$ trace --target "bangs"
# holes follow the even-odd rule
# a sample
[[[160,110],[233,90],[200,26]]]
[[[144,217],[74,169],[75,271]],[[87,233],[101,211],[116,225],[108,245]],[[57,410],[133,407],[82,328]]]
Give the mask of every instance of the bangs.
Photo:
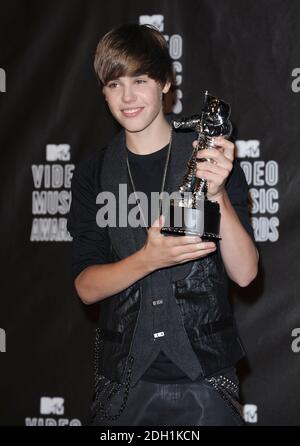
[[[102,82],[105,86],[107,83],[120,77],[128,76],[132,77],[137,76],[144,74],[149,74],[145,70],[145,66],[143,69],[143,64],[139,61],[130,57],[124,55],[123,57],[119,55],[119,57],[113,57],[111,62],[106,60],[106,66],[103,66],[102,75]]]

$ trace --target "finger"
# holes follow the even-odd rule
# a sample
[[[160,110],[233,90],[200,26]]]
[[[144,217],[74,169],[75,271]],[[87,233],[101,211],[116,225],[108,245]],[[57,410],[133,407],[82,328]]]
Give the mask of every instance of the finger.
[[[233,166],[232,162],[228,159],[224,157],[223,157],[220,162],[217,162],[213,160],[209,159],[205,159],[204,158],[202,162],[197,162],[197,164],[196,169],[206,171],[210,171],[216,173],[220,173],[221,176],[223,171],[226,171],[224,172],[227,176],[231,171],[233,167]]]
[[[198,141],[196,140],[195,139],[192,143],[193,148],[197,148],[198,145]]]
[[[216,146],[206,149],[202,149],[197,152],[197,157],[205,157],[210,158],[209,153],[214,154],[218,153],[223,155],[227,158],[233,161],[234,157],[234,149],[235,151],[234,144],[230,141],[228,140],[223,137],[215,137],[212,142]],[[196,148],[198,144],[197,141],[193,141],[193,147]]]
[[[208,250],[212,250],[216,249],[216,244],[213,242],[206,241],[208,242],[203,242],[191,244],[188,247],[187,245],[183,246],[176,247],[175,251],[178,256],[185,255],[194,254],[192,253],[197,253]]]
[[[219,175],[222,181],[227,178],[230,173],[232,169],[232,164],[228,161],[229,162],[224,164],[226,165],[213,164],[209,163],[208,162],[197,165],[196,173],[199,175],[204,174],[208,172],[214,174]]]
[[[193,148],[197,148],[199,144],[199,141],[198,140],[194,140],[192,143]],[[215,140],[217,139],[215,138],[210,138],[210,143],[212,146],[216,145]],[[209,150],[210,150],[214,147],[210,147]],[[201,150],[203,150],[202,148]]]
[[[198,244],[202,241],[200,236],[196,236],[198,235],[194,236],[178,236],[170,238],[171,240],[171,244],[173,244],[175,246],[184,246],[192,244]]]
[[[183,263],[185,262],[194,260],[198,258],[204,257],[215,252],[216,248],[210,248],[212,249],[200,250],[196,251],[196,252],[183,255],[179,258],[178,263]]]
[[[210,138],[209,143],[210,141],[210,145],[220,148],[229,148],[235,145],[229,140],[225,138],[223,137],[225,136],[217,136],[215,137]],[[192,143],[193,148],[197,148],[198,144],[199,144],[198,140],[194,140]]]
[[[165,243],[170,247],[181,247],[186,246],[192,244],[196,244],[200,242],[201,242],[201,237],[196,235],[197,236],[186,236],[182,235],[184,236],[174,236],[166,237],[165,239]]]
[[[214,138],[214,142],[216,146],[221,147],[227,148],[234,147],[234,146],[233,142],[223,136],[218,136]]]
[[[215,149],[204,149],[206,150],[201,150],[197,151],[196,160],[197,164],[202,163],[208,162],[212,164],[221,164],[225,162],[228,162],[228,159],[219,150]]]
[[[164,238],[164,236],[161,232],[161,229],[164,225],[165,220],[163,215],[160,215],[152,224],[147,230],[148,235],[154,236],[156,237],[160,237]]]
[[[219,137],[215,138],[215,143],[217,146],[218,147],[223,148],[224,157],[225,155],[228,159],[233,160],[234,158],[234,144],[230,141],[226,139],[223,137]]]
[[[216,248],[216,244],[213,242],[208,241],[206,242],[201,242],[197,244],[190,247],[189,248],[190,252],[203,251],[207,250],[214,249]]]
[[[208,161],[212,164],[217,164],[222,165],[225,167],[231,165],[232,165],[232,160],[225,156],[225,154],[218,149],[206,149],[204,150],[199,150],[197,153],[196,160],[198,163],[202,163]]]
[[[197,170],[196,173],[196,177],[199,178],[207,180],[208,182],[214,185],[218,186],[224,183],[224,182],[226,178],[220,178],[220,175],[213,172],[210,172],[206,170]]]

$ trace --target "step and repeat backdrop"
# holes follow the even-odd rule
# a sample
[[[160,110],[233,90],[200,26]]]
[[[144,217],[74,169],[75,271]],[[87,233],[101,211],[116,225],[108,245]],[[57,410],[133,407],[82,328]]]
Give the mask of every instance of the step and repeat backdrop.
[[[300,278],[299,270],[300,162],[300,1],[258,0],[241,2],[232,0],[156,1],[113,0],[55,1],[46,2],[1,1],[0,54],[1,287],[0,318],[0,424],[26,426],[67,425],[77,426],[85,423],[92,395],[93,377],[93,341],[98,313],[97,306],[85,307],[76,295],[71,278],[71,238],[65,227],[71,200],[70,188],[74,168],[78,162],[107,143],[117,130],[106,108],[93,69],[93,58],[98,39],[112,27],[125,23],[151,23],[163,32],[168,42],[176,76],[176,101],[173,107],[174,114],[186,116],[200,112],[205,89],[231,103],[237,155],[244,170],[250,189],[252,221],[260,256],[260,270],[257,279],[244,290],[232,285],[232,302],[247,356],[238,366],[246,422],[250,425],[300,425],[300,395],[298,388],[300,369]]]

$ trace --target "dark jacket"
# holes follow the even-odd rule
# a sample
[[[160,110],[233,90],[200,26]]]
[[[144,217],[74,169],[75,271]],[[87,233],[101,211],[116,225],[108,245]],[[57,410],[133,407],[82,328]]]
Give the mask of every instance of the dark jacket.
[[[99,323],[101,342],[101,350],[99,354],[100,369],[105,377],[123,384],[127,378],[130,357],[131,376],[130,381],[132,387],[137,382],[161,350],[193,381],[200,376],[207,376],[225,367],[234,365],[244,354],[228,300],[227,290],[228,280],[218,249],[217,252],[199,260],[155,271],[125,290],[100,302],[100,318]],[[128,194],[132,192],[127,176],[126,163],[126,151],[124,135],[122,132],[102,153],[100,180],[101,190],[110,191],[119,199],[119,184],[128,183]],[[170,193],[177,190],[186,170],[187,163],[191,155],[193,135],[182,133],[174,133],[170,161],[166,181],[166,191]],[[134,228],[128,227],[107,228],[111,244],[110,261],[114,262],[130,255],[143,246],[147,236],[145,228]]]

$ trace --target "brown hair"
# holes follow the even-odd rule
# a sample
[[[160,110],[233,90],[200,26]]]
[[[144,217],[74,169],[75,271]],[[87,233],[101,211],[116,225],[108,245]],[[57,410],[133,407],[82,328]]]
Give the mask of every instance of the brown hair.
[[[172,63],[165,38],[156,28],[150,25],[144,25],[130,24],[115,28],[103,36],[98,44],[95,55],[94,64],[95,71],[102,85],[106,85],[110,81],[122,76],[137,76],[147,74],[151,78],[161,83],[162,87],[168,81],[172,82],[173,76]]]

